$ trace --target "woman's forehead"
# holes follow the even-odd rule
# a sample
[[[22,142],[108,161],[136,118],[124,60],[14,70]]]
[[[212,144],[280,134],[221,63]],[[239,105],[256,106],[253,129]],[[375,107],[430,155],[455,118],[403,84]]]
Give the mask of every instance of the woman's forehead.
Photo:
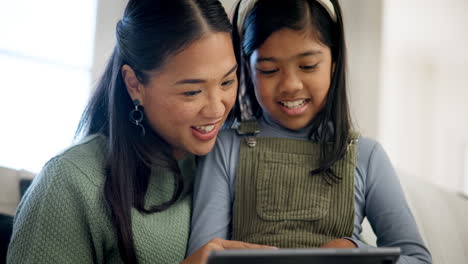
[[[229,70],[236,65],[236,61],[234,53],[230,33],[210,33],[195,41],[178,53],[170,56],[164,66],[154,72],[153,76],[165,76],[172,79],[195,78],[200,78],[207,79],[213,77],[223,76]]]

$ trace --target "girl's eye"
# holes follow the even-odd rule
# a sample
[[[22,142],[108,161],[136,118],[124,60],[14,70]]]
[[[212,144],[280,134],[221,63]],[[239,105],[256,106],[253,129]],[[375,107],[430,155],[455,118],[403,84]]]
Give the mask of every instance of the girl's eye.
[[[257,69],[258,72],[262,74],[269,75],[276,73],[278,70],[279,69],[269,70],[265,70]]]
[[[317,68],[318,64],[314,64],[316,65],[308,65],[300,66],[301,69],[306,70],[315,70],[313,69]]]
[[[226,81],[221,84],[223,86],[229,86],[233,84],[235,80],[233,79]]]
[[[196,91],[192,91],[184,92],[183,95],[188,96],[194,96],[200,93],[201,91],[202,90],[198,90]]]

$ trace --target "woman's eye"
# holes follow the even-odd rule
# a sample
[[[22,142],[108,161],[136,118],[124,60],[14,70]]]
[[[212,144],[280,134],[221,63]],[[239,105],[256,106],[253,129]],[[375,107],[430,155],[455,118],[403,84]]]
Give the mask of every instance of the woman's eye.
[[[200,93],[202,91],[200,90],[195,90],[197,91],[192,91],[184,92],[183,94],[186,96],[194,96]]]
[[[233,84],[235,80],[233,79],[225,81],[220,85],[225,86],[229,86]]]
[[[257,69],[258,72],[262,74],[269,75],[276,73],[278,70],[279,69],[269,70],[265,70]]]
[[[317,68],[318,64],[314,64],[316,65],[306,65],[300,66],[301,69],[306,70],[313,70]]]

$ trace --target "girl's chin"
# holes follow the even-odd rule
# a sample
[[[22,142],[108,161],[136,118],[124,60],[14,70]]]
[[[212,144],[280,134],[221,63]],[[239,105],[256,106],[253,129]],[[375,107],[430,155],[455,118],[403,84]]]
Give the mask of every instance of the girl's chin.
[[[302,129],[306,127],[311,123],[312,119],[304,119],[302,120],[285,120],[277,122],[283,126],[284,127],[291,130],[298,130]]]

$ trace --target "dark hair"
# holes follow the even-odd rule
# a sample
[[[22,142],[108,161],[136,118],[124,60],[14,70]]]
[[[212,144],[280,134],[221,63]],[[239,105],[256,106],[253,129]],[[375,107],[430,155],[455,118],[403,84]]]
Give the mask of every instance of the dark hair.
[[[245,113],[249,113],[258,118],[261,114],[261,108],[255,97],[253,84],[249,74],[247,64],[252,53],[262,45],[271,34],[282,29],[287,28],[294,30],[305,30],[312,29],[320,41],[331,49],[332,59],[335,66],[329,91],[326,98],[326,102],[323,108],[312,121],[311,138],[317,139],[321,144],[321,160],[319,168],[312,171],[313,175],[323,173],[327,180],[337,181],[341,177],[332,171],[332,165],[345,155],[350,137],[349,133],[352,126],[349,110],[346,85],[346,51],[343,24],[341,10],[338,0],[331,0],[336,14],[336,22],[334,22],[325,8],[315,0],[259,0],[247,15],[243,27],[243,38],[238,37],[241,29],[237,28],[237,22],[239,10],[239,3],[236,7],[233,17],[233,38],[236,57],[240,64],[239,79],[241,84],[239,88],[239,99],[236,103],[237,118],[245,119]]]
[[[117,236],[119,249],[122,260],[126,263],[138,263],[131,225],[131,207],[145,213],[153,213],[163,211],[175,203],[183,193],[184,183],[176,162],[171,153],[171,146],[166,142],[144,121],[143,125],[146,127],[146,134],[142,137],[140,129],[128,121],[129,113],[133,108],[132,101],[127,91],[121,72],[122,65],[127,64],[134,70],[139,81],[145,84],[149,79],[148,72],[162,67],[166,61],[198,39],[211,32],[231,32],[231,24],[219,0],[130,0],[126,7],[123,17],[117,24],[116,31],[117,44],[102,76],[83,114],[75,137],[99,133],[107,136],[108,143],[104,192],[106,202],[110,210]],[[174,172],[175,189],[171,199],[159,205],[148,208],[144,208],[144,199],[148,187],[151,169],[155,164],[169,168]]]

